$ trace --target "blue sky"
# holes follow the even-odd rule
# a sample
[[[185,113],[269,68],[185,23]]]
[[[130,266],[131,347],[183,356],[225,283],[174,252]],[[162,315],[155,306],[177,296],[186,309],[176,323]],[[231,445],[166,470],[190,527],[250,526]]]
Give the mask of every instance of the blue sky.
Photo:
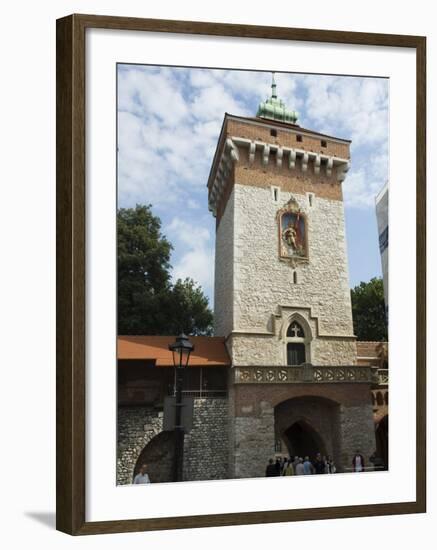
[[[213,304],[214,250],[215,220],[207,208],[207,179],[225,112],[242,116],[254,116],[260,101],[270,96],[271,73],[263,72],[157,67],[138,65],[118,65],[118,204],[122,207],[132,207],[136,204],[152,204],[153,210],[162,220],[162,230],[174,247],[171,259],[174,279],[190,277],[199,282]],[[286,105],[299,113],[298,125],[320,132],[352,140],[351,151],[351,168],[343,185],[346,219],[350,286],[382,274],[381,270],[374,202],[375,197],[388,179],[388,79],[276,73],[277,93]]]

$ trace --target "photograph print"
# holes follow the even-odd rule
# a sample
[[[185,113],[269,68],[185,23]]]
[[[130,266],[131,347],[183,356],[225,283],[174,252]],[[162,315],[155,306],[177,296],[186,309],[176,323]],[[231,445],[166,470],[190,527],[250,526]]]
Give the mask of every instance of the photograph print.
[[[389,79],[377,78],[243,70],[118,64],[117,69],[117,389],[117,485],[327,474],[360,474],[388,470],[388,131]]]

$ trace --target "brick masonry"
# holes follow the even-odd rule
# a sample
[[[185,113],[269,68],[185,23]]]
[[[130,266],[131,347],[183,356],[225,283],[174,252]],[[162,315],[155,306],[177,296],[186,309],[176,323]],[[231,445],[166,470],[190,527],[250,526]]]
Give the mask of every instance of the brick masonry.
[[[243,121],[245,120],[228,119],[226,127],[226,137],[236,136],[248,139],[277,144],[284,147],[297,148],[312,152],[325,154],[342,158],[349,158],[349,143],[350,142],[332,137],[318,135],[311,132],[298,126],[292,127],[289,125],[279,125],[273,121],[257,120]],[[273,137],[270,132],[271,127],[277,130],[277,136]],[[322,140],[326,141],[326,147],[322,147],[321,142]],[[297,135],[302,135],[302,142],[298,141]]]
[[[233,434],[231,454],[235,460],[230,465],[230,477],[263,477],[268,459],[274,456],[275,434],[284,437],[284,432],[294,424],[303,421],[315,431],[321,442],[320,452],[333,456],[339,472],[350,472],[352,457],[358,448],[367,462],[376,448],[369,384],[346,384],[303,384],[239,385],[233,387],[234,416],[230,423],[230,430]]]

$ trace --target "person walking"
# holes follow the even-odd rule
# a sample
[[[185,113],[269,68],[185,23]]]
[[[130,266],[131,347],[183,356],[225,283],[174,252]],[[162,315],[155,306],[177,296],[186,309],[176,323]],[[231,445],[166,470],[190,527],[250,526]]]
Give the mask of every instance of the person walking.
[[[353,471],[356,472],[360,472],[364,471],[365,466],[364,462],[364,458],[362,454],[361,454],[359,450],[356,450],[356,452],[352,460]]]
[[[139,472],[135,477],[133,483],[136,484],[143,484],[150,483],[150,479],[148,474],[147,471],[147,464],[143,464],[140,468]]]
[[[325,462],[322,458],[321,454],[317,452],[316,458],[313,465],[315,474],[324,474],[325,472]]]
[[[275,465],[276,471],[275,475],[278,476],[280,476],[282,471],[282,467],[281,458],[277,457],[279,458],[276,458],[276,462]]]
[[[291,457],[286,463],[284,466],[282,473],[283,476],[290,476],[294,475],[294,469],[292,459],[291,461]]]
[[[266,468],[265,475],[267,477],[273,477],[277,476],[277,469],[275,464],[274,463],[273,459],[269,459],[269,462]]]
[[[298,457],[297,462],[294,469],[295,469],[295,475],[303,475],[305,474],[304,469],[302,458]]]
[[[314,473],[314,472],[313,466],[309,458],[309,456],[306,456],[304,461],[303,463],[304,471],[304,475],[310,475]]]
[[[328,474],[334,473],[336,472],[336,468],[334,462],[334,460],[328,455],[325,462],[325,473]]]

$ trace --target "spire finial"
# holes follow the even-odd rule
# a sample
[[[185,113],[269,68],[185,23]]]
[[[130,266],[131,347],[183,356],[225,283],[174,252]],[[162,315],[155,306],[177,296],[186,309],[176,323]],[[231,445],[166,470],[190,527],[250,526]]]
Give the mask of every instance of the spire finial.
[[[272,98],[276,99],[277,97],[276,87],[275,76],[275,72],[272,72],[272,82],[271,86],[272,90]]]
[[[296,111],[288,109],[282,100],[277,97],[275,77],[275,72],[272,72],[272,81],[271,85],[272,93],[271,97],[260,103],[258,109],[256,116],[262,118],[276,120],[296,125],[298,115]]]

